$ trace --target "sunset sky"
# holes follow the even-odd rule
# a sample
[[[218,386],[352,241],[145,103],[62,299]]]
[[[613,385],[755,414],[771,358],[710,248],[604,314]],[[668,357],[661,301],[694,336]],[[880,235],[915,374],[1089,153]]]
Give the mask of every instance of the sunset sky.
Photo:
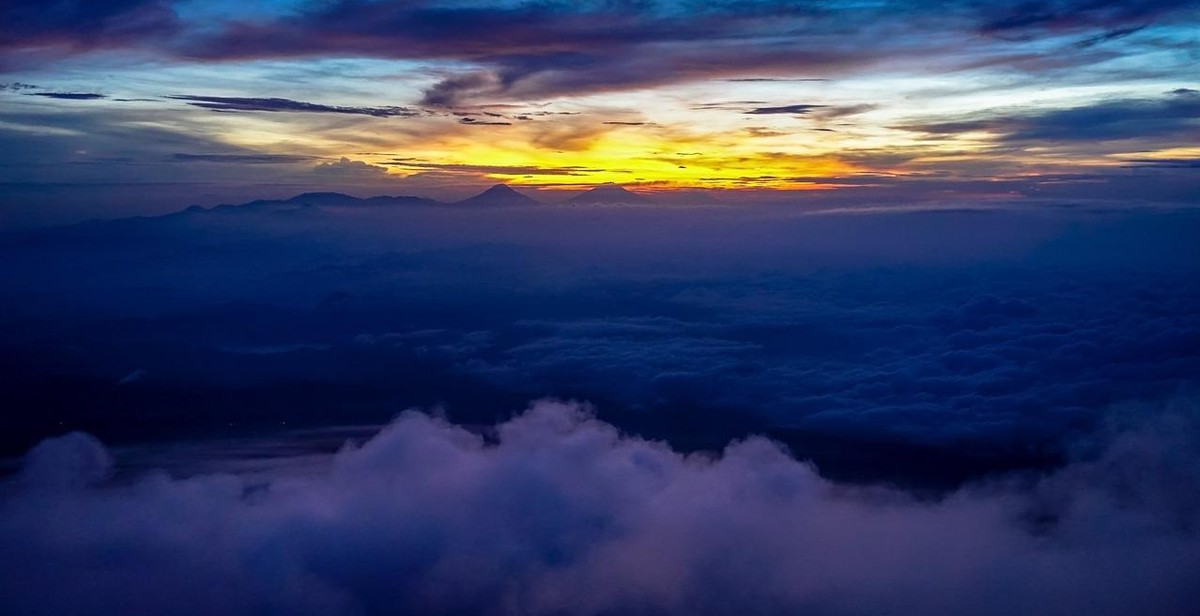
[[[1196,616],[1200,590],[1200,0],[0,0],[0,573],[0,615],[453,615]]]
[[[229,187],[285,196],[311,187],[456,199],[498,181],[534,189],[569,189],[611,181],[643,190],[738,189],[738,197],[770,198],[774,190],[897,188],[918,195],[1130,196],[1176,199],[1194,189],[1200,152],[1199,6],[1191,0],[1000,2],[809,1],[624,1],[530,2],[492,0],[239,2],[226,0],[18,1],[0,7],[0,176],[12,201],[38,186],[68,202],[110,193],[134,201],[136,186],[155,186],[157,198],[172,203],[218,199]]]

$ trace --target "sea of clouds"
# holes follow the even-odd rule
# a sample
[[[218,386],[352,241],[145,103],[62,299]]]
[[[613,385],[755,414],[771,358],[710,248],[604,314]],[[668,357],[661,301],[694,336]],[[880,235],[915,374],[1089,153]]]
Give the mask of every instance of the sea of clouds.
[[[0,607],[13,614],[354,614],[403,613],[574,614],[743,613],[752,614],[1194,614],[1200,590],[1200,414],[1194,402],[1113,411],[1101,430],[1074,446],[1073,462],[1044,475],[992,477],[932,498],[886,487],[840,485],[770,441],[756,437],[730,443],[721,453],[680,454],[665,444],[626,435],[595,417],[588,405],[541,400],[517,417],[486,429],[469,430],[422,412],[405,412],[365,443],[348,442],[321,471],[268,477],[207,472],[180,478],[161,472],[113,478],[113,455],[88,434],[74,433],[44,441],[26,454],[23,470],[0,487]]]

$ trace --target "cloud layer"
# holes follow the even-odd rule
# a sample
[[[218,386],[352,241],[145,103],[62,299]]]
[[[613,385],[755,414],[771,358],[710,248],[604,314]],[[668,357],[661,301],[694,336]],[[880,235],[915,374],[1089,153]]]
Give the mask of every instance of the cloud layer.
[[[607,613],[1008,614],[1014,613],[1186,614],[1200,597],[1192,575],[1200,564],[1200,437],[1194,405],[1179,405],[1144,422],[1101,433],[1075,463],[1042,479],[977,485],[930,501],[883,488],[851,488],[824,480],[815,468],[791,458],[773,443],[756,438],[730,444],[720,455],[680,455],[664,445],[624,436],[577,405],[540,401],[524,414],[479,434],[409,411],[362,446],[347,445],[323,472],[265,482],[229,475],[200,475],[181,480],[154,473],[127,483],[104,483],[110,457],[95,440],[79,433],[45,442],[29,454],[24,472],[0,499],[1,603],[18,613],[512,613],[603,614]]]
[[[679,448],[716,447],[745,433],[766,433],[820,462],[828,474],[949,484],[999,468],[1043,466],[1061,457],[1065,440],[1091,427],[1108,405],[1194,391],[1200,368],[1200,294],[1196,288],[1198,214],[1190,210],[1094,210],[1072,207],[828,211],[770,207],[574,206],[455,207],[409,198],[358,199],[327,193],[22,234],[0,244],[7,261],[33,264],[4,272],[0,318],[0,406],[14,408],[0,443],[10,456],[63,429],[84,430],[117,444],[228,428],[278,430],[279,424],[380,423],[402,408],[442,406],[456,422],[491,423],[525,400],[547,396],[594,401],[604,419],[630,432],[666,439]],[[219,152],[172,159],[181,172],[233,160],[257,168],[287,165],[289,160]],[[320,162],[321,175],[370,181],[383,170],[348,161]],[[865,453],[892,444],[910,446],[908,453],[886,463]],[[953,464],[903,465],[925,454],[956,460]],[[116,385],[140,370],[142,378]]]

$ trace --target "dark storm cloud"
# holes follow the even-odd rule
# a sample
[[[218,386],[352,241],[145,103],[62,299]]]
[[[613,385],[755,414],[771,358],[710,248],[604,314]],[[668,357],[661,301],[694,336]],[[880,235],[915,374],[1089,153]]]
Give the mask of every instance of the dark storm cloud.
[[[25,94],[29,96],[37,96],[56,99],[67,100],[94,100],[107,99],[106,95],[97,93],[77,92],[33,92]]]
[[[1088,442],[1074,462],[1044,477],[972,486],[929,502],[889,488],[857,488],[833,482],[761,437],[731,443],[719,454],[685,456],[662,444],[624,435],[577,404],[539,402],[525,413],[490,429],[488,438],[419,413],[407,412],[362,445],[351,444],[309,473],[275,479],[206,472],[182,480],[152,473],[122,484],[108,481],[114,458],[97,440],[79,432],[43,442],[27,454],[21,474],[0,492],[1,603],[16,613],[337,614],[394,613],[583,614],[642,613],[968,614],[997,615],[1044,609],[1102,615],[1189,614],[1200,597],[1193,576],[1200,564],[1200,424],[1190,402],[1135,422],[1119,415]]]
[[[189,105],[220,112],[289,112],[364,115],[378,117],[413,117],[419,115],[417,111],[405,107],[395,106],[373,107],[327,105],[281,98],[228,97],[185,95],[172,95],[165,98],[184,101]]]
[[[1136,139],[1157,139],[1177,137],[1182,141],[1194,141],[1194,137],[1200,133],[1200,93],[1186,89],[1179,89],[1159,99],[1131,99],[1104,101],[1084,106],[1018,114],[1000,114],[986,118],[904,125],[899,128],[934,134],[952,134],[976,131],[993,132],[999,142],[1065,142],[1114,141]]]

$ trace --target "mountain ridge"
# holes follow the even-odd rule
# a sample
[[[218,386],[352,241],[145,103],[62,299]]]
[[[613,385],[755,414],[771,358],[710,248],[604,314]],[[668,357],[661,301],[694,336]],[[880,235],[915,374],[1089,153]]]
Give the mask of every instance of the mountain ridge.
[[[504,207],[531,205],[543,205],[541,202],[518,191],[503,183],[498,183],[476,195],[453,203],[456,206],[469,206]]]
[[[648,205],[652,202],[645,197],[632,192],[615,183],[605,183],[595,187],[564,202],[570,205]]]

